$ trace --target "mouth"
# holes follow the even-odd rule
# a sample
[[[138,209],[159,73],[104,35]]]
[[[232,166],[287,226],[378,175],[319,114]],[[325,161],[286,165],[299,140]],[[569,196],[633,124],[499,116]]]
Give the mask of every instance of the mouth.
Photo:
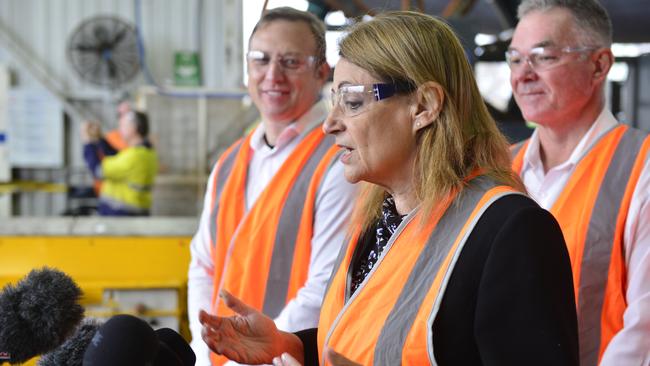
[[[343,145],[336,144],[340,148],[342,153],[340,157],[341,162],[346,163],[348,162],[354,149],[350,147]]]
[[[288,91],[276,90],[264,90],[263,93],[272,97],[278,97],[286,95],[290,94],[289,93]]]
[[[545,93],[541,90],[528,90],[525,89],[517,91],[517,94],[520,96],[525,96],[523,97],[530,96],[535,96],[544,94]]]

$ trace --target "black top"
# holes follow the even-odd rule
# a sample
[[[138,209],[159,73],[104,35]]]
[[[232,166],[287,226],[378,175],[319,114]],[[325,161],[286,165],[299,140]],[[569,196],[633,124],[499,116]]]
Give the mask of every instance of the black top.
[[[455,266],[433,325],[434,354],[439,365],[578,365],[578,348],[577,323],[570,262],[560,227],[550,213],[540,207],[529,198],[519,195],[507,195],[494,202],[481,217],[468,239]],[[303,342],[305,353],[305,365],[318,365],[317,328],[296,333]],[[368,241],[374,240],[374,235],[365,235],[361,245],[369,245]]]

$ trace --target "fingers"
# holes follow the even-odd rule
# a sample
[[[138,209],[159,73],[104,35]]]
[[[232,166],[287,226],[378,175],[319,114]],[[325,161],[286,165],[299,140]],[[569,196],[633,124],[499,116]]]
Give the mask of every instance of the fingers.
[[[287,353],[286,352],[281,355],[281,356],[273,358],[273,365],[276,366],[301,366],[301,364],[294,358]]]
[[[221,354],[218,348],[220,338],[219,333],[215,331],[212,327],[208,325],[204,325],[201,332],[201,336],[203,340],[210,349],[217,354]]]
[[[224,302],[227,306],[238,314],[244,316],[248,315],[253,312],[255,312],[255,310],[247,305],[239,299],[229,293],[225,290],[221,290],[219,295]]]
[[[209,326],[214,328],[218,328],[221,324],[222,320],[220,317],[208,314],[205,310],[200,310],[199,315],[199,320],[201,324],[205,326]]]

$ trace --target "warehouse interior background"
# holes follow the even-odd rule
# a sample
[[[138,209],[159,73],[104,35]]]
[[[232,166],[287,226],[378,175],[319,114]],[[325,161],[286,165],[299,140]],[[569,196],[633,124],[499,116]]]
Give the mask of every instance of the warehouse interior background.
[[[501,128],[513,142],[528,136],[532,132],[512,101],[504,55],[515,20],[517,0],[448,1],[444,0],[409,1],[385,0],[328,1],[196,0],[1,0],[0,5],[0,286],[14,282],[33,268],[45,265],[61,268],[82,286],[87,315],[103,318],[125,312],[138,314],[158,326],[173,327],[187,336],[185,313],[185,290],[190,241],[198,221],[208,174],[221,152],[258,120],[258,113],[246,94],[244,57],[249,34],[264,7],[291,6],[323,15],[328,27],[328,61],[333,67],[337,59],[336,41],[345,33],[345,27],[375,12],[406,7],[446,18],[462,38],[483,94]],[[79,131],[82,121],[99,121],[106,131],[117,127],[116,107],[125,97],[150,116],[153,143],[159,155],[160,168],[154,187],[152,217],[132,219],[99,217],[92,211],[97,199],[87,194],[93,180],[83,161]],[[650,131],[650,33],[647,26],[650,10],[646,0],[604,0],[613,21],[616,63],[610,74],[607,88],[608,104],[621,121]],[[93,56],[86,52],[89,45],[102,51]]]

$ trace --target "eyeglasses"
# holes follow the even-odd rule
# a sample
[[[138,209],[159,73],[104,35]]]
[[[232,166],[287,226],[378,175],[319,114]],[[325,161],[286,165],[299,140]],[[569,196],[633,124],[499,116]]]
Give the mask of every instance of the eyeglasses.
[[[298,54],[290,53],[289,54],[279,55],[275,56],[275,60],[280,66],[284,72],[297,74],[303,72],[315,63],[317,57],[313,56],[306,56]],[[259,74],[266,73],[270,65],[273,61],[273,57],[269,54],[265,52],[257,50],[251,50],[246,55],[249,68],[249,72]]]
[[[365,112],[373,102],[380,101],[401,92],[410,92],[415,88],[409,84],[377,83],[368,85],[346,85],[342,86],[337,90],[331,89],[331,104],[333,109],[338,106],[346,117],[350,117],[358,115]]]
[[[545,47],[536,47],[530,50],[527,55],[524,54],[516,50],[509,50],[505,52],[506,61],[512,71],[517,70],[523,66],[525,61],[534,71],[543,71],[561,65],[565,55],[573,53],[581,53],[591,51],[596,49],[596,47],[570,47],[560,48],[552,46]]]

